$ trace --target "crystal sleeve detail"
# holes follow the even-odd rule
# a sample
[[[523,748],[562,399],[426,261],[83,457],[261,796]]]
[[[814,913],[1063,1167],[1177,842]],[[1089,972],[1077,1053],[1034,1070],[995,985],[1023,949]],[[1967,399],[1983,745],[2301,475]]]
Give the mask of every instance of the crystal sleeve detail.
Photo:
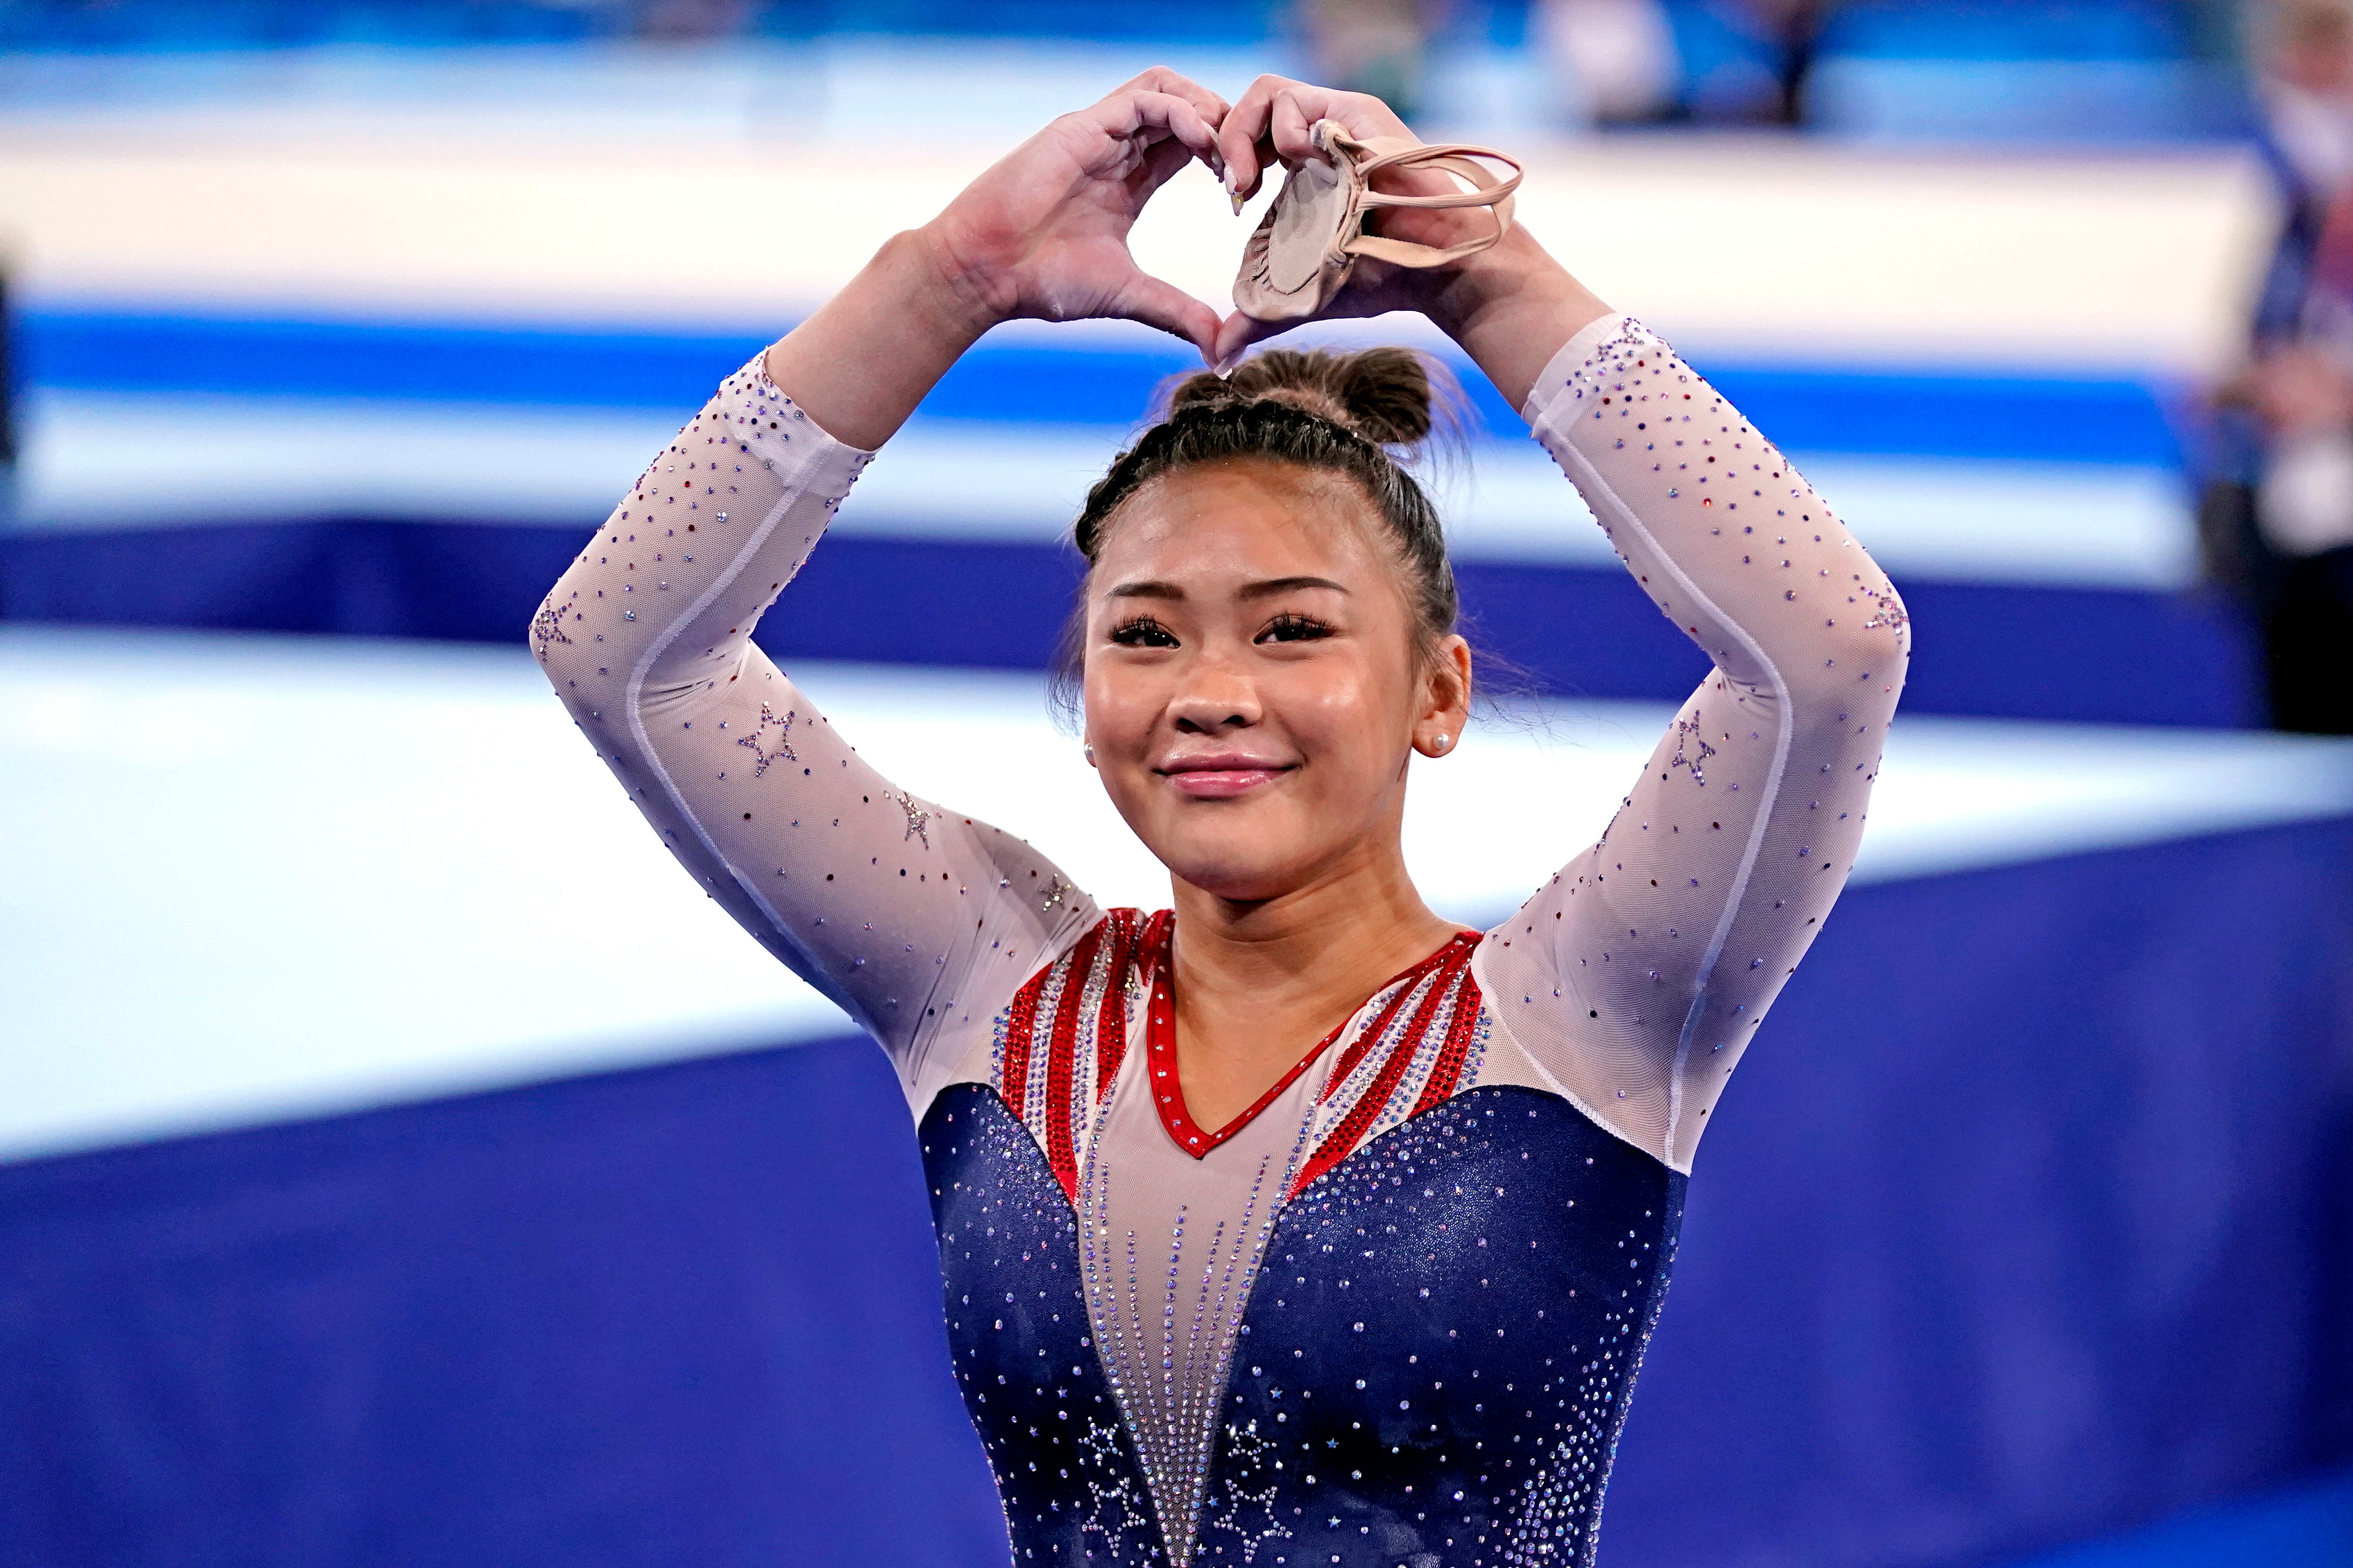
[[[1716,667],[1678,713],[1599,842],[1560,871],[1491,936],[1484,964],[1495,1014],[1543,1073],[1610,1130],[1683,1172],[1730,1072],[1845,883],[1909,657],[1908,618],[1887,578],[1789,463],[1652,331],[1620,314],[1583,329],[1553,358],[1525,405],[1534,432],[1580,490],[1626,566],[1663,614],[1713,658]]]
[[[752,641],[753,629],[817,546],[828,522],[872,455],[836,441],[769,382],[757,358],[725,382],[699,416],[650,464],[532,618],[530,644],[560,698],[660,837],[701,883],[765,947],[848,1012],[885,1047],[919,1109],[955,1065],[943,1043],[988,1020],[1030,973],[1100,919],[1100,911],[1026,842],[902,792],[860,758],[812,701]]]

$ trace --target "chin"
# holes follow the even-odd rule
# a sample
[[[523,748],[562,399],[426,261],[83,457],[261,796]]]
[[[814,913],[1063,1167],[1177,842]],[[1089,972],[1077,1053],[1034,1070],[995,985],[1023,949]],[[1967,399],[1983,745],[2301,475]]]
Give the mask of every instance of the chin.
[[[1293,890],[1308,879],[1296,841],[1266,840],[1254,834],[1220,833],[1214,829],[1186,835],[1187,842],[1166,847],[1153,846],[1155,855],[1175,878],[1214,896],[1236,902],[1261,902]]]

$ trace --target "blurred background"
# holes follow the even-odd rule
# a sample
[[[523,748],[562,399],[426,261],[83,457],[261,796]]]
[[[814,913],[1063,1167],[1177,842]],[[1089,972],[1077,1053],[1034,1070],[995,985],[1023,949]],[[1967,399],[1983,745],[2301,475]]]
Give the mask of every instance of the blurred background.
[[[1520,217],[1606,298],[1658,326],[1801,464],[1902,585],[1918,650],[1855,884],[1752,1055],[1698,1168],[1674,1288],[1620,1452],[1601,1553],[1608,1568],[2112,1568],[2353,1563],[2353,0],[0,0],[0,268],[6,299],[0,679],[0,1562],[28,1564],[1000,1563],[1006,1548],[985,1466],[951,1387],[913,1133],[880,1054],[693,892],[575,736],[522,646],[527,617],[583,538],[713,384],[1042,121],[1164,62],[1230,96],[1268,69],[1384,93],[1424,134],[1497,143],[1527,161]],[[1077,559],[1060,541],[1079,499],[1188,350],[1139,330],[1089,324],[992,332],[875,465],[760,637],[902,785],[1038,840],[1105,903],[1166,901],[1040,698]],[[1703,660],[1656,616],[1514,414],[1464,365],[1483,423],[1472,466],[1444,487],[1474,640],[1531,672],[1533,689],[1416,784],[1409,858],[1445,913],[1487,925],[1595,833]],[[1135,237],[1145,264],[1222,308],[1248,228],[1198,169],[1170,185]],[[1354,328],[1450,352],[1416,321]]]

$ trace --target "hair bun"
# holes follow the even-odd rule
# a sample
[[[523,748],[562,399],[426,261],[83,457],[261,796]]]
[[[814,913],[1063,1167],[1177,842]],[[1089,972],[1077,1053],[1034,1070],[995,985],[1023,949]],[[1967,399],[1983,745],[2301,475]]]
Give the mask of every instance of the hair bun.
[[[1190,406],[1264,400],[1285,403],[1330,420],[1380,446],[1413,447],[1430,437],[1440,405],[1450,406],[1461,398],[1451,374],[1417,351],[1398,346],[1380,346],[1350,353],[1271,348],[1244,360],[1224,377],[1205,371],[1187,377],[1170,392],[1168,412],[1172,416]]]

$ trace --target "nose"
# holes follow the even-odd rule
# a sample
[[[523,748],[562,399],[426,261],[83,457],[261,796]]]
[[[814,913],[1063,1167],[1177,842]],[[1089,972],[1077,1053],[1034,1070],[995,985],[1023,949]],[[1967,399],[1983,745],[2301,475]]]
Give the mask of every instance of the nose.
[[[1215,734],[1256,725],[1262,718],[1262,710],[1253,683],[1220,658],[1202,658],[1191,662],[1182,684],[1168,706],[1172,721],[1180,734]]]

